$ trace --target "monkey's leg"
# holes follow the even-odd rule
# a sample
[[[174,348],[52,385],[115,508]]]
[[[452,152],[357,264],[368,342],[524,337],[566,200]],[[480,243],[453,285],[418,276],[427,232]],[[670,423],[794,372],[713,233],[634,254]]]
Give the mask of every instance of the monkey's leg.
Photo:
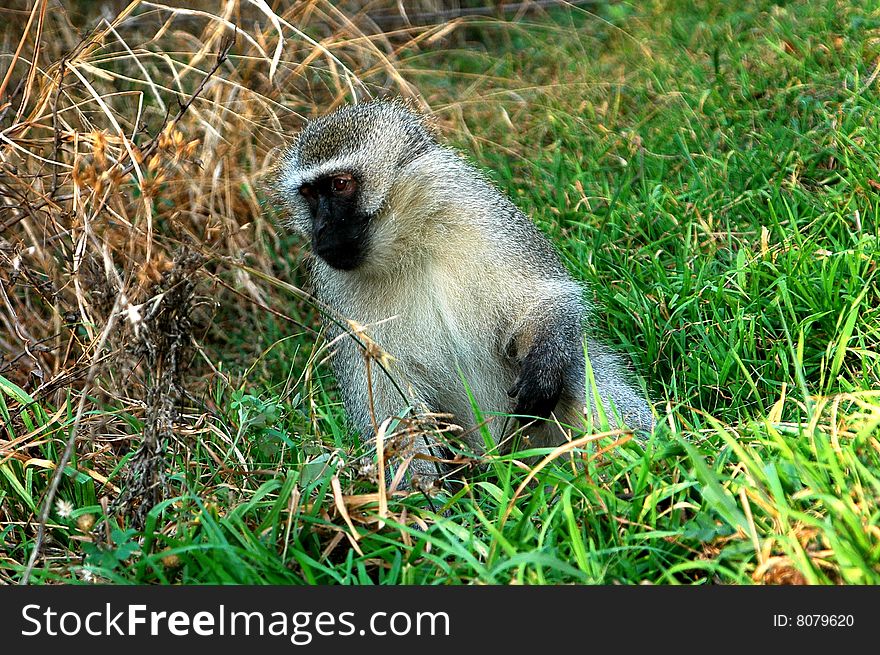
[[[632,381],[632,376],[618,355],[604,345],[590,340],[587,349],[592,371],[592,380],[586,380],[581,314],[574,296],[543,305],[539,310],[526,315],[513,335],[509,346],[519,365],[519,374],[508,394],[516,399],[514,414],[547,418],[553,411],[562,421],[576,424],[576,419],[583,416],[583,406],[588,403],[594,418],[598,417],[597,408],[600,401],[605,414],[613,425],[624,424],[633,429],[648,432],[653,431],[654,419],[650,406]]]
[[[613,424],[618,423],[616,416],[620,418],[626,426],[638,431],[651,432],[655,425],[655,419],[650,405],[633,380],[633,376],[627,369],[620,356],[603,344],[587,339],[587,353],[592,371],[592,380],[584,378],[585,386],[588,391],[592,412],[596,417],[596,403],[592,382],[595,381],[595,390],[601,401],[607,417]]]
[[[515,400],[514,413],[521,416],[547,418],[556,407],[578,371],[581,313],[578,298],[572,297],[539,302],[521,318],[507,342],[507,352],[513,359],[518,368],[517,378],[507,394]]]

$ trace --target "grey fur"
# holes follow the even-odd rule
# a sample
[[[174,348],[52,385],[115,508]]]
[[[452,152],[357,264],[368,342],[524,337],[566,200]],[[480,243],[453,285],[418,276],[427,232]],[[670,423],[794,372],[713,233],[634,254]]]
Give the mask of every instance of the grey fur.
[[[360,181],[359,210],[370,215],[367,257],[355,270],[337,270],[315,257],[313,273],[316,295],[340,314],[368,327],[368,335],[394,358],[389,369],[415,403],[431,410],[453,414],[457,424],[469,429],[476,422],[461,377],[465,379],[484,413],[512,413],[518,402],[507,394],[513,388],[532,390],[540,397],[562,375],[561,395],[553,413],[562,425],[582,426],[587,399],[596,407],[585,387],[584,326],[588,311],[582,287],[569,276],[553,247],[529,219],[458,153],[438,143],[425,119],[398,101],[376,101],[343,108],[309,123],[281,161],[276,189],[290,214],[290,227],[310,237],[312,215],[298,188],[328,174],[353,173]],[[617,354],[589,338],[587,347],[599,395],[613,423],[612,404],[629,427],[650,432],[654,425],[653,413]],[[353,339],[340,339],[333,363],[351,422],[365,439],[374,436],[363,357]],[[385,375],[373,367],[373,400],[377,421],[399,414],[407,405]],[[557,445],[567,438],[552,421],[539,421],[527,429],[532,445]],[[499,443],[506,421],[500,418],[489,423],[493,438]],[[483,444],[478,432],[472,429],[470,445],[479,451]],[[415,471],[430,474],[431,466],[416,459]],[[328,323],[332,339],[340,330]]]

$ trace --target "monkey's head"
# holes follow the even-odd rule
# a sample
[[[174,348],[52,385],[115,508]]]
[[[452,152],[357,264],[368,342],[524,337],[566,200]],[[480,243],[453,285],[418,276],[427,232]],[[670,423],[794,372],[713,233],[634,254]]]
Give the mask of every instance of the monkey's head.
[[[290,216],[290,226],[311,239],[314,253],[332,267],[339,270],[356,270],[367,258],[382,257],[376,245],[385,240],[379,236],[391,193],[402,170],[436,144],[424,118],[398,101],[375,101],[342,108],[308,123],[283,157],[278,170],[277,191]]]

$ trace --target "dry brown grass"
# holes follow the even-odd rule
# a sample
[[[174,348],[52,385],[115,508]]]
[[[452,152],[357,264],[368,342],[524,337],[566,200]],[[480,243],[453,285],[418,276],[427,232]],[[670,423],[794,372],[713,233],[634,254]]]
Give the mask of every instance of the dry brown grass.
[[[146,426],[116,502],[138,525],[163,492],[162,452],[171,446],[176,430],[197,429],[200,417],[176,412],[204,372],[217,371],[212,346],[223,342],[226,324],[253,325],[270,313],[293,324],[302,323],[279,308],[291,306],[290,296],[277,303],[277,281],[295,276],[270,253],[278,238],[260,187],[284,142],[307,117],[358,97],[386,94],[415,95],[395,66],[398,50],[450,32],[449,25],[382,31],[358,3],[307,2],[266,4],[263,0],[164,4],[137,0],[108,13],[109,4],[75,3],[71,6],[40,0],[30,6],[0,10],[5,23],[0,60],[0,295],[0,374],[28,393],[35,403],[75,417],[56,435],[11,424],[0,438],[0,462],[12,458],[33,464],[38,444],[57,438],[62,455],[44,467],[61,471],[73,455],[94,474],[108,476],[131,441],[130,429],[112,413],[90,411],[111,408],[139,418]],[[39,540],[61,474],[43,497]],[[367,9],[390,15],[397,3],[372,3]]]

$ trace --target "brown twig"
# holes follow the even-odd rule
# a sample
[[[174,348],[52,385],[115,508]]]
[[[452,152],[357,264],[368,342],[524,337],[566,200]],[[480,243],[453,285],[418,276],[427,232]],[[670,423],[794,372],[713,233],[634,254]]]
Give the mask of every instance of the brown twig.
[[[66,68],[67,60],[63,57],[59,66],[58,81],[53,100],[52,113],[53,135],[53,160],[57,163],[53,165],[52,180],[52,185],[48,196],[48,200],[52,200],[57,192],[59,185],[58,165],[61,140],[61,131],[58,119],[58,102],[64,86],[64,77]]]

